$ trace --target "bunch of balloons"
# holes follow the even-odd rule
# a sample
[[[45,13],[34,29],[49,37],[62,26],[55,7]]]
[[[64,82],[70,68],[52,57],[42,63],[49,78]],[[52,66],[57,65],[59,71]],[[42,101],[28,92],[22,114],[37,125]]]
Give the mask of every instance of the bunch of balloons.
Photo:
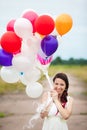
[[[65,34],[71,29],[73,22],[71,16],[67,14],[62,14],[55,19],[55,20],[49,15],[44,14],[39,16],[34,10],[25,10],[21,15],[19,18],[10,20],[7,24],[6,27],[6,32],[3,34],[2,35],[0,41],[0,64],[1,66],[0,75],[3,80],[8,83],[14,83],[19,81],[20,80],[25,86],[26,84],[26,91],[27,95],[33,98],[37,98],[38,97],[42,94],[43,90],[43,88],[41,84],[38,81],[41,76],[41,70],[45,73],[47,72],[47,68],[50,64],[53,58],[53,55],[56,51],[58,49],[59,43],[58,39],[57,39],[53,33],[54,29],[58,33],[56,34],[61,36]]]

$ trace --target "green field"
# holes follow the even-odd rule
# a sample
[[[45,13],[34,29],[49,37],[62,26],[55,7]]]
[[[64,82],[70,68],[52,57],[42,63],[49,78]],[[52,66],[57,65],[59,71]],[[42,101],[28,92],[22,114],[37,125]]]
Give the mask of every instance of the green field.
[[[56,74],[58,72],[62,72],[69,73],[74,75],[80,79],[87,84],[87,65],[83,66],[79,66],[81,65],[77,66],[78,65],[75,66],[69,65],[71,66],[67,65],[60,65],[56,66],[50,66],[48,69],[49,75],[52,76]],[[21,83],[20,82],[12,84],[13,83],[8,83],[4,82],[0,77],[0,94],[16,92],[16,93],[19,92],[23,92],[25,90],[25,86]],[[44,80],[42,79],[46,77],[44,76],[42,76],[40,80]]]
[[[50,66],[49,71],[49,75],[53,75],[58,72],[62,72],[69,73],[77,77],[82,80],[82,81],[87,83],[87,65],[82,66],[78,65],[61,65],[63,66],[60,65],[58,66]]]

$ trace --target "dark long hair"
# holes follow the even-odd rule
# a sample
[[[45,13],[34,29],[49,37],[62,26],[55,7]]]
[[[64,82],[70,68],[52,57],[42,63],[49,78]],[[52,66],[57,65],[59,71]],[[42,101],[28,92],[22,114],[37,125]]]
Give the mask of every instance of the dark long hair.
[[[60,79],[64,80],[64,81],[66,85],[66,87],[61,97],[61,102],[63,103],[67,102],[67,98],[68,94],[69,83],[67,75],[63,73],[58,73],[54,76],[53,81],[54,83],[56,78],[60,78]]]

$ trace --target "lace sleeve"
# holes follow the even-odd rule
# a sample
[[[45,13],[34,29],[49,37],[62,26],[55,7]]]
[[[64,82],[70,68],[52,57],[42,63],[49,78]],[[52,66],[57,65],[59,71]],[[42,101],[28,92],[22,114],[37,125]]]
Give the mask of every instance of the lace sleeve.
[[[67,102],[65,106],[66,109],[73,101],[73,98],[70,96],[67,97]]]

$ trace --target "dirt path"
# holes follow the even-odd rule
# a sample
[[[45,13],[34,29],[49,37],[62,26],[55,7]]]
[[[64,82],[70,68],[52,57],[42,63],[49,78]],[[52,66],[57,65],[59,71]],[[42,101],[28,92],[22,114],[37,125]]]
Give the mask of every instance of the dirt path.
[[[0,96],[0,112],[3,112],[7,114],[7,116],[3,118],[0,118],[0,130],[23,130],[23,126],[24,126],[29,123],[28,122],[29,120],[35,112],[36,106],[33,106],[33,102],[38,102],[39,99],[34,99],[34,100],[29,98],[26,94],[26,93],[20,93],[16,94],[12,94]],[[69,94],[73,96],[74,98],[74,102],[73,113],[69,120],[68,121],[69,130],[87,130],[87,97],[82,94],[83,92],[87,91],[83,86],[84,86],[84,83],[83,83],[74,77],[68,74],[70,82]],[[41,129],[42,126],[43,120],[38,119],[35,125],[35,126],[32,130],[42,130]],[[44,87],[44,91],[45,91],[49,88],[45,87],[46,86],[48,85],[47,81],[44,81],[43,83]],[[27,129],[27,128],[24,130],[30,130],[32,129]]]

